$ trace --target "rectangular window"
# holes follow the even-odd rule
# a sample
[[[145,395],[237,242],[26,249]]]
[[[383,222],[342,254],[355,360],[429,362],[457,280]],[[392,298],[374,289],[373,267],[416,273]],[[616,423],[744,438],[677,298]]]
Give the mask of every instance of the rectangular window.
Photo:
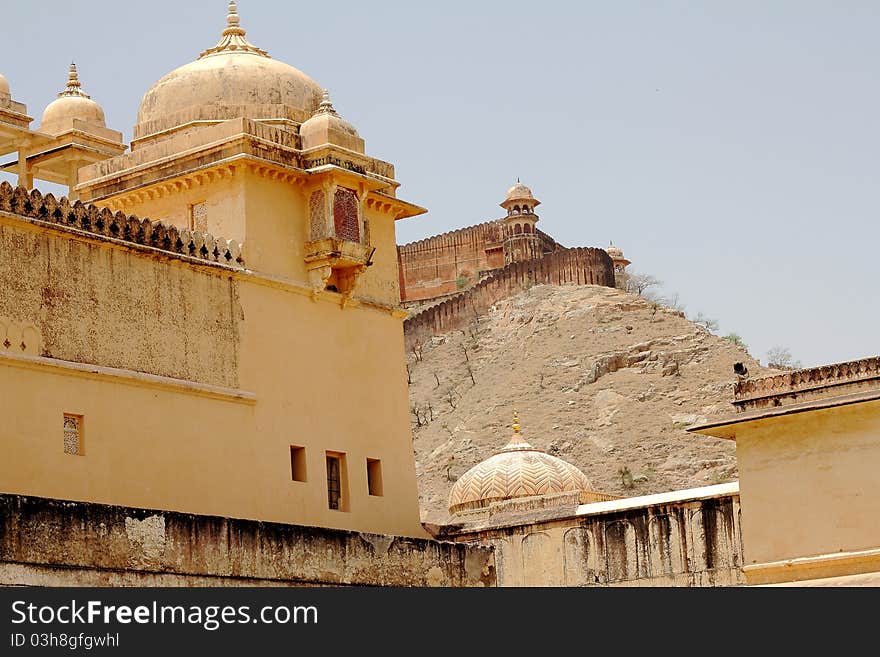
[[[207,232],[207,202],[200,202],[189,205],[189,219],[190,229],[201,232]]]
[[[290,449],[292,481],[305,482],[307,481],[306,470],[306,455],[304,447],[296,446],[291,446]]]
[[[367,474],[369,495],[374,496],[383,496],[381,461],[377,459],[373,459],[367,458]]]
[[[82,415],[64,414],[63,419],[63,443],[64,453],[72,455],[84,455],[84,450],[83,436],[84,418]]]
[[[347,488],[347,483],[345,467],[345,455],[341,453],[327,452],[326,457],[328,501],[328,505],[331,510],[348,511]]]

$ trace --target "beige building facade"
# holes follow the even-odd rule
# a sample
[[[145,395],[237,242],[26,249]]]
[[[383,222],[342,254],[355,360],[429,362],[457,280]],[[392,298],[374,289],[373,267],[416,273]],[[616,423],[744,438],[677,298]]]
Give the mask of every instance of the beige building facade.
[[[10,420],[0,428],[6,458],[0,461],[1,491],[30,496],[408,536],[422,536],[409,422],[394,223],[425,210],[398,198],[393,165],[369,157],[356,130],[341,118],[324,90],[308,76],[249,43],[233,1],[219,42],[194,61],[162,77],[143,97],[130,154],[121,143],[87,162],[74,158],[74,146],[59,144],[56,136],[29,130],[24,107],[12,101],[7,82],[1,91],[4,150],[19,153],[19,188],[0,188],[0,244],[7,255],[0,267],[0,387]],[[45,112],[41,128],[81,143],[105,134],[101,108],[84,94],[73,66],[66,91]],[[44,143],[76,164],[71,200],[28,191],[34,178],[51,180]]]
[[[790,582],[832,583],[842,577],[847,585],[877,582],[880,571],[880,482],[876,470],[880,459],[880,358],[874,358],[796,371],[758,379],[740,378],[736,386],[734,404],[739,412],[728,420],[704,424],[690,429],[697,433],[735,440],[740,477],[745,576],[751,585]]]

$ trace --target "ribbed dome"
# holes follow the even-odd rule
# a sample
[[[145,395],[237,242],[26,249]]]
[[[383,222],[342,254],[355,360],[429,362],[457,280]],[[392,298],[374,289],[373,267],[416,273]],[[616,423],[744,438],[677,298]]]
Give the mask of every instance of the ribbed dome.
[[[146,93],[141,103],[134,132],[135,139],[139,140],[198,121],[216,122],[241,117],[256,119],[287,119],[303,123],[318,107],[323,93],[320,85],[304,73],[289,65],[271,58],[266,52],[250,44],[245,37],[245,30],[240,27],[235,2],[230,2],[226,28],[218,45],[205,51],[196,60],[165,75]]]
[[[534,199],[532,191],[518,180],[517,183],[508,190],[505,200],[507,201],[522,200],[529,200]]]
[[[11,95],[10,87],[8,82],[6,78],[0,73],[0,94]]]
[[[329,93],[325,89],[320,107],[314,115],[300,126],[300,132],[303,150],[327,144],[332,144],[363,153],[364,149],[364,144],[356,129],[339,115],[334,108],[330,99]]]
[[[52,135],[56,135],[72,129],[74,120],[81,120],[100,127],[106,127],[104,112],[100,105],[82,91],[75,64],[71,63],[69,70],[68,82],[65,90],[58,94],[58,98],[47,106],[42,116],[40,131]]]
[[[523,439],[519,431],[519,424],[515,421],[513,437],[504,449],[470,469],[456,481],[450,493],[449,502],[449,512],[454,514],[460,511],[485,507],[493,502],[516,498],[570,492],[591,491],[591,483],[579,469],[565,461],[533,447]]]

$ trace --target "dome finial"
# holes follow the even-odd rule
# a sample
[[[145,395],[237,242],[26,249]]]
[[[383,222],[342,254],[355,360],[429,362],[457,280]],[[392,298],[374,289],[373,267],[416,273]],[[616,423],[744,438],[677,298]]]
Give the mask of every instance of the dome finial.
[[[234,29],[236,34],[245,35],[245,31],[240,26],[240,19],[237,10],[237,5],[235,0],[230,0],[228,4],[227,25],[227,30]],[[226,30],[223,34],[227,34]]]
[[[323,89],[322,100],[317,110],[316,109],[316,114],[324,113],[328,113],[338,115],[332,103],[328,89]]]
[[[68,78],[65,89],[58,94],[59,97],[68,96],[78,96],[87,98],[91,97],[82,91],[77,69],[75,63],[72,61],[69,67]]]
[[[228,52],[257,54],[265,57],[269,57],[267,52],[254,46],[245,39],[246,31],[240,26],[240,19],[235,0],[230,0],[228,4],[228,13],[226,19],[227,27],[223,30],[221,40],[216,46],[201,53],[199,59],[209,55]]]
[[[69,72],[67,85],[68,89],[73,88],[80,88],[81,84],[78,78],[78,74],[75,62],[71,62],[69,68]]]
[[[513,430],[515,434],[520,434],[521,430],[518,415],[518,411],[514,408],[513,421]]]

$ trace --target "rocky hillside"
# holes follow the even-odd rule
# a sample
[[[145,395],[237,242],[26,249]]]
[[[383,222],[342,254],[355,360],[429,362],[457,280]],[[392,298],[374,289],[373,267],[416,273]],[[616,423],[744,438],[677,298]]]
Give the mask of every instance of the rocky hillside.
[[[414,442],[423,521],[444,521],[449,491],[456,478],[503,446],[509,440],[512,411],[518,408],[524,436],[534,445],[578,465],[591,480],[595,490],[622,496],[632,496],[731,481],[737,476],[733,442],[688,434],[683,429],[696,421],[732,414],[733,363],[743,360],[753,375],[766,371],[742,349],[683,318],[680,313],[650,303],[637,296],[605,287],[540,285],[500,302],[468,327],[431,340],[408,354]]]

